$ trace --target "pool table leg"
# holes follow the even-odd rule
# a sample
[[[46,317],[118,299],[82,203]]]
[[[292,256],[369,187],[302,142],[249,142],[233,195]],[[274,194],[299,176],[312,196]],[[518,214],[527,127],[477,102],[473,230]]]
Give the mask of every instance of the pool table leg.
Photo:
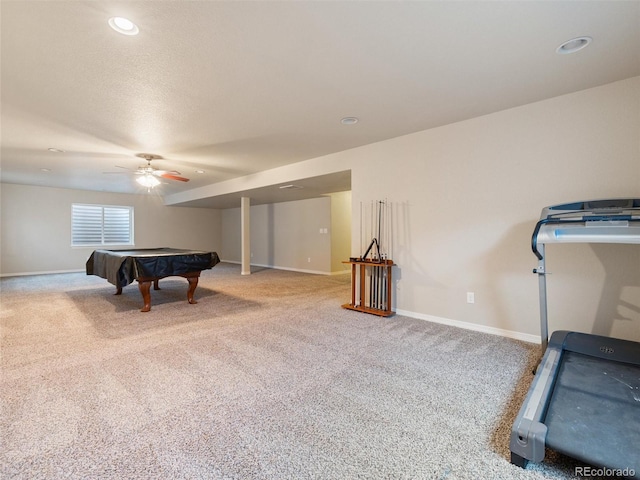
[[[143,309],[141,309],[141,312],[149,312],[151,308],[150,305],[150,291],[151,281],[138,281],[139,289],[143,297],[144,305]]]
[[[189,283],[188,293],[187,294],[188,302],[191,304],[196,304],[197,302],[194,298],[194,293],[198,284],[198,281],[199,277],[197,276],[188,276],[187,279]]]

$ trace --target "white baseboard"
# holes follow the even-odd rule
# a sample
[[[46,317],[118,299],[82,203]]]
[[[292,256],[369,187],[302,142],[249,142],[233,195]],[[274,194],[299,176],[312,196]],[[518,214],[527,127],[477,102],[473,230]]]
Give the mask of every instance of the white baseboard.
[[[396,314],[413,318],[456,327],[479,332],[511,338],[527,342],[541,344],[541,337],[534,335],[486,326],[425,314],[408,311],[400,309],[396,309]],[[338,275],[351,273],[349,271],[325,272],[313,270],[290,268],[259,264],[251,264],[251,266],[314,274],[329,275]],[[72,270],[40,271],[32,272],[19,272],[7,274],[0,273],[0,278],[5,277],[54,274],[69,273],[80,273],[86,271],[83,269],[74,269]],[[241,264],[241,262],[230,260],[221,259],[222,262],[236,264]]]
[[[251,263],[250,266],[253,267],[267,268],[281,270],[298,272],[303,273],[315,274],[326,275],[331,275],[334,273],[321,271],[303,269],[299,269],[286,267],[282,267],[270,265],[260,264]],[[242,264],[238,261],[228,260],[221,259],[221,262],[236,264]]]
[[[66,270],[46,271],[24,272],[9,273],[5,274],[6,273],[0,273],[0,278],[3,277],[25,276],[38,275],[59,274],[68,273],[84,273],[86,269],[76,269],[72,270]]]
[[[413,318],[456,327],[479,332],[491,334],[537,344],[541,344],[541,337],[529,334],[466,322],[431,315],[396,309],[396,314]],[[308,273],[327,275],[350,274],[349,270],[328,273],[308,270],[296,269],[258,264],[251,264],[251,266],[294,271]],[[240,264],[241,262],[230,260],[220,260],[227,263]]]
[[[29,272],[6,273],[8,274],[0,273],[0,278],[5,277],[40,275],[54,274],[73,273],[84,273],[85,269],[76,269],[72,270],[41,271]],[[326,272],[311,270],[289,268],[257,264],[250,264],[252,266],[264,268],[268,268],[314,274],[329,275],[338,275],[351,273],[348,271]],[[221,260],[221,262],[236,264],[241,264],[241,262],[229,260]],[[249,273],[243,273],[244,275]]]
[[[342,270],[338,271],[333,271],[329,274],[332,275],[350,275],[351,273],[351,271],[349,270]]]
[[[541,344],[541,337],[539,336],[492,327],[440,317],[397,309],[396,310],[396,314],[427,321],[456,327],[474,331],[496,335],[532,343]]]

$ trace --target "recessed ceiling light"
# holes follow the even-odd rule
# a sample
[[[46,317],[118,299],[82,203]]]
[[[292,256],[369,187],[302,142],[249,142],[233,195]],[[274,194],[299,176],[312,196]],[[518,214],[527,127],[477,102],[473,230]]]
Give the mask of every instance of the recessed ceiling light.
[[[206,173],[205,172],[204,170],[196,170],[195,173],[202,174]]]
[[[110,27],[116,31],[122,34],[127,35],[137,35],[139,32],[139,28],[131,21],[123,17],[111,17],[108,21]]]
[[[356,117],[345,117],[341,119],[341,123],[344,125],[352,125],[358,123],[359,119]]]
[[[562,44],[556,49],[556,53],[561,54],[569,54],[574,53],[588,46],[592,41],[592,37],[586,36],[582,36],[567,41]]]
[[[52,148],[48,148],[48,151],[55,153],[64,153],[65,151],[61,149],[50,147]]]
[[[50,173],[51,171],[50,169],[46,168],[41,168],[40,170],[45,173]]]

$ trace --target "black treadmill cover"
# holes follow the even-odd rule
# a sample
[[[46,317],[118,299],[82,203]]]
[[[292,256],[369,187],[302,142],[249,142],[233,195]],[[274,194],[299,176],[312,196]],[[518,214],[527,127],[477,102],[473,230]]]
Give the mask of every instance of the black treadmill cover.
[[[86,275],[96,275],[106,279],[117,287],[123,287],[142,277],[153,278],[161,278],[169,276],[179,275],[213,268],[220,261],[216,252],[167,248],[153,248],[155,249],[113,250],[95,250],[86,263]]]

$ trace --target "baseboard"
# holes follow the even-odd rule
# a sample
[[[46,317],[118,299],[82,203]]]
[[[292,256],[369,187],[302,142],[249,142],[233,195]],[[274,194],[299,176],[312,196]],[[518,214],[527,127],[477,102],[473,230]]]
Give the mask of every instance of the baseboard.
[[[74,269],[72,270],[39,271],[32,272],[0,273],[0,278],[5,277],[37,275],[72,273],[82,273],[86,271],[83,269]],[[321,272],[321,271],[297,269],[283,267],[271,266],[259,264],[250,264],[253,266],[264,268],[268,268],[306,273],[328,275],[334,275],[349,274],[351,271]],[[236,264],[241,264],[241,262],[229,260],[221,260],[221,262]]]
[[[331,275],[334,273],[328,272],[320,271],[304,269],[300,269],[285,267],[276,266],[272,265],[260,264],[251,263],[250,266],[252,267],[267,268],[279,270],[292,271],[296,272],[314,274],[327,275]],[[241,264],[241,262],[232,260],[227,260],[221,259],[221,262],[236,264]]]
[[[506,337],[530,343],[541,344],[541,337],[539,336],[492,327],[481,325],[450,319],[398,309],[396,309],[396,314],[427,321],[456,327],[464,329]]]
[[[351,274],[350,270],[340,270],[338,271],[333,271],[329,274],[332,275],[349,275]]]
[[[475,324],[431,315],[418,313],[399,309],[396,309],[396,314],[427,321],[452,326],[459,328],[510,338],[530,343],[541,344],[541,337],[539,336],[492,327]],[[258,264],[251,264],[251,266],[287,270],[308,273],[327,275],[350,274],[349,270],[328,273],[308,270],[295,269]],[[241,262],[230,260],[221,260],[228,263],[241,264]]]
[[[539,336],[481,325],[425,314],[408,311],[400,309],[396,309],[396,314],[427,321],[456,327],[469,330],[496,335],[532,343],[541,344],[541,337]],[[264,268],[268,268],[305,273],[327,275],[337,275],[351,273],[348,271],[329,272],[324,272],[312,270],[290,268],[259,264],[251,264],[251,266]],[[80,273],[86,271],[83,269],[75,269],[73,270],[39,271],[33,272],[21,272],[6,274],[0,273],[0,278],[5,277],[40,275],[70,273]],[[222,262],[236,264],[241,264],[241,262],[230,260],[221,260]]]
[[[86,271],[83,269],[75,269],[73,270],[66,270],[44,271],[27,272],[5,273],[0,273],[0,278],[5,277],[25,276],[38,275],[58,274],[69,273],[83,273]]]

